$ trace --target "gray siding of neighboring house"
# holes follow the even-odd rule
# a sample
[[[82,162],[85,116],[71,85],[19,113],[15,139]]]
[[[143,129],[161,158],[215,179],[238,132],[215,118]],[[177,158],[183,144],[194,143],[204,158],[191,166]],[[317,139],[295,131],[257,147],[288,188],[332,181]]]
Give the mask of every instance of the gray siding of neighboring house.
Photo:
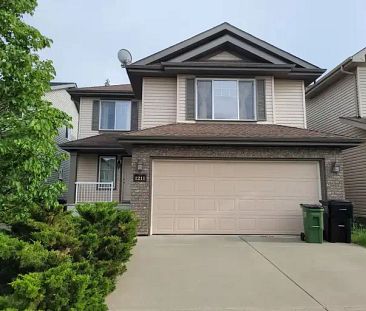
[[[357,67],[358,90],[359,98],[360,112],[360,116],[366,118],[366,67]]]
[[[364,143],[358,147],[346,150],[343,153],[345,184],[345,190],[347,199],[351,200],[354,204],[355,208],[354,213],[356,217],[361,217],[366,218],[366,144]]]
[[[356,90],[355,76],[347,75],[326,89],[321,93],[314,97],[306,100],[308,128],[330,133],[334,133],[342,135],[355,136],[363,133],[361,131],[340,122],[340,117],[355,117],[358,113],[356,98],[357,95]]]
[[[351,126],[340,122],[340,117],[353,117],[358,115],[356,79],[351,75],[345,75],[344,77],[331,85],[316,96],[306,100],[308,128],[316,130],[354,137],[366,138],[366,131]],[[354,203],[354,209],[355,216],[362,217],[366,217],[366,144],[362,144],[361,146],[343,151],[344,173],[346,198],[350,200]]]
[[[67,91],[65,89],[61,89],[57,90],[53,90],[45,94],[45,99],[51,102],[54,107],[59,109],[63,111],[69,115],[72,119],[71,124],[72,122],[73,128],[69,130],[69,138],[66,138],[66,128],[64,127],[59,129],[59,133],[55,140],[57,145],[73,140],[77,139],[78,129],[78,118],[79,114],[75,105]],[[58,172],[54,172],[50,177],[48,181],[53,182],[58,181],[61,176],[67,187],[70,174],[70,163],[69,159],[62,161],[60,168],[61,174]],[[68,153],[59,148],[58,148],[61,153],[69,155]],[[62,196],[64,198],[67,192],[66,191]]]

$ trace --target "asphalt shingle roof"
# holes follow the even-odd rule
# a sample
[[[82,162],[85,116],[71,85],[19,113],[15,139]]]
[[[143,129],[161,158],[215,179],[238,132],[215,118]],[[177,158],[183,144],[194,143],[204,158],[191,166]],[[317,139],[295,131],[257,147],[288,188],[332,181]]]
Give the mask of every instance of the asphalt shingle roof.
[[[151,142],[155,140],[169,140],[186,141],[191,140],[214,141],[219,141],[226,142],[230,141],[243,142],[303,142],[305,146],[307,142],[340,143],[360,143],[361,139],[352,138],[305,129],[271,124],[229,123],[179,123],[160,126],[132,132],[116,133],[105,133],[95,136],[69,142],[61,145],[63,149],[104,148],[123,148],[123,142],[145,140],[151,140]]]

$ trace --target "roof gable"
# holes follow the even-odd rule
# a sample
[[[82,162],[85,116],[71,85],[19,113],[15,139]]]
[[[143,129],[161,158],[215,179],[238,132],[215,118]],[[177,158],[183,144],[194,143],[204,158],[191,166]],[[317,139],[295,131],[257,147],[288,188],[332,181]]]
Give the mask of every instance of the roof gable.
[[[200,60],[215,61],[251,61],[251,59],[244,57],[242,57],[233,53],[230,51],[222,50],[224,51],[219,51],[205,58],[201,59]]]
[[[280,64],[294,64],[297,68],[318,69],[318,67],[303,60],[270,44],[247,33],[227,23],[224,23],[190,38],[161,51],[133,63],[132,65],[151,65],[158,64],[162,62],[179,62],[192,61],[198,58],[203,57],[209,53],[214,51],[225,45],[228,46],[227,51],[231,54],[231,50],[235,50],[238,55],[242,54],[246,56],[242,59],[248,59],[247,55],[259,58],[265,63]],[[255,62],[258,62],[258,58]]]

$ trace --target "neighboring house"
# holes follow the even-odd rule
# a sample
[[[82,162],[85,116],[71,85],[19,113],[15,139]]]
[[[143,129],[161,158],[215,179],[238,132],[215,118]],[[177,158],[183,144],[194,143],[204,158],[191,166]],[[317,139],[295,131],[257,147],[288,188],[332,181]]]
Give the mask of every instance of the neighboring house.
[[[307,88],[306,93],[307,114],[308,124],[309,128],[326,132],[366,139],[366,48],[348,58],[316,82]],[[355,148],[349,149],[344,151],[344,173],[346,198],[350,200],[354,203],[355,211],[354,209],[355,216],[366,219],[366,145],[365,143]]]
[[[127,72],[132,85],[122,85],[74,89],[68,92],[80,105],[79,140],[63,144],[62,148],[70,152],[72,172],[69,189],[69,202],[102,201],[114,200],[127,205],[139,215],[139,234],[293,234],[302,231],[302,216],[299,203],[317,203],[319,199],[344,198],[343,175],[340,150],[358,145],[360,140],[306,130],[305,87],[321,75],[324,70],[225,23],[127,66]]]
[[[77,139],[79,115],[78,108],[72,99],[70,95],[67,90],[78,86],[74,83],[70,82],[51,82],[51,90],[45,94],[45,99],[51,102],[54,107],[59,109],[68,114],[72,119],[71,123],[73,127],[69,128],[64,127],[59,129],[59,133],[56,138],[56,142],[58,145]],[[68,185],[69,181],[70,165],[70,160],[62,161],[59,171],[51,175],[49,181],[53,181],[62,180]],[[61,149],[60,150],[62,152],[66,152]]]

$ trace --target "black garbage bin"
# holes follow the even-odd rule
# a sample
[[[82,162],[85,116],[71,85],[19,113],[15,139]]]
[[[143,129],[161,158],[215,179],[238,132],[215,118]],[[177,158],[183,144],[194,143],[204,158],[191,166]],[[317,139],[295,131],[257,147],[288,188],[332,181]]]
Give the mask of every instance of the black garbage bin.
[[[338,242],[351,243],[351,238],[353,219],[353,206],[351,202],[346,200],[322,200],[319,202],[323,205],[324,211],[324,240],[331,242]]]

